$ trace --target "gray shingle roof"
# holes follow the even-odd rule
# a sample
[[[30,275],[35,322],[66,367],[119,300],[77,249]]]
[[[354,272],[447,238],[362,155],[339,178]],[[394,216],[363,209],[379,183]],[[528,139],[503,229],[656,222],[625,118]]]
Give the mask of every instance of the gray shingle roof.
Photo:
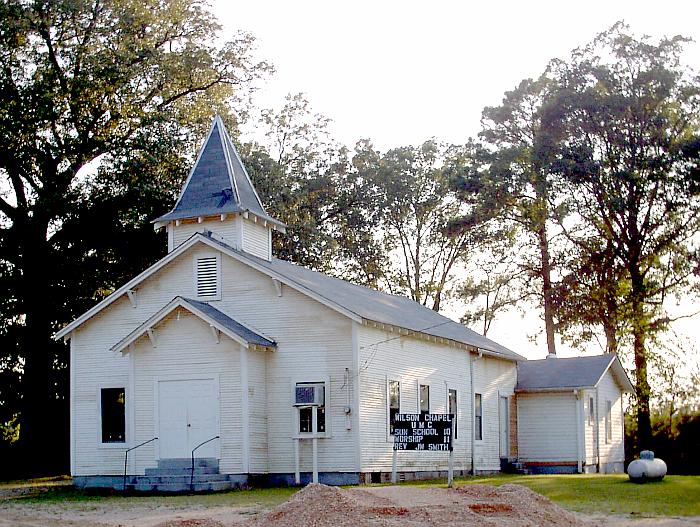
[[[260,335],[237,321],[208,303],[182,297],[180,297],[185,302],[198,309],[224,327],[236,334],[249,343],[269,347],[277,346],[275,342]]]
[[[364,319],[411,330],[477,347],[498,356],[512,360],[526,360],[522,356],[460,324],[403,296],[393,295],[350,283],[294,264],[290,262],[274,258],[271,262],[234,249],[214,237],[209,238],[243,258],[282,276]]]
[[[211,130],[187,179],[176,204],[173,210],[157,219],[156,222],[247,211],[281,225],[281,223],[268,215],[256,193],[238,153],[229,136],[221,119],[217,116],[214,120]]]
[[[631,386],[617,357],[614,353],[596,356],[567,358],[551,358],[522,362],[518,364],[517,384],[515,390],[519,392],[555,391],[559,390],[595,387],[608,368],[614,363],[614,374],[619,384],[627,391]]]

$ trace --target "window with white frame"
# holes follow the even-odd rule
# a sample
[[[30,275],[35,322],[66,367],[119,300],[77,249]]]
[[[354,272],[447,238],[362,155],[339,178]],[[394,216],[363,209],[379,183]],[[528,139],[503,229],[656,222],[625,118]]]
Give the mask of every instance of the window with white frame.
[[[295,405],[298,411],[298,433],[303,434],[322,434],[326,432],[326,417],[325,413],[326,403],[326,395],[325,382],[298,382],[295,386]],[[314,429],[313,414],[316,409],[316,426]]]
[[[607,400],[606,403],[605,426],[605,439],[606,443],[610,443],[612,440],[612,425],[611,421],[612,403],[611,401]]]
[[[593,426],[595,422],[595,411],[594,400],[593,396],[589,396],[588,403],[588,422],[589,426]]]
[[[100,389],[100,403],[101,441],[103,444],[126,443],[126,395],[125,388],[121,387],[115,388],[104,388]]]
[[[421,414],[426,414],[430,413],[430,389],[429,385],[419,385],[419,410]]]
[[[387,388],[388,398],[388,418],[389,434],[394,435],[394,420],[396,415],[400,413],[400,381],[390,380],[389,379]]]
[[[454,389],[448,389],[448,414],[451,414],[453,417],[453,432],[454,436],[453,439],[457,439],[458,431],[457,422],[458,409],[457,404],[457,391]]]
[[[221,295],[220,288],[220,255],[216,254],[209,254],[205,255],[199,255],[195,257],[195,270],[196,282],[195,286],[197,298],[203,300],[215,300],[220,299]]]
[[[483,424],[482,395],[479,393],[474,393],[474,413],[475,417],[474,428],[475,440],[483,440]]]

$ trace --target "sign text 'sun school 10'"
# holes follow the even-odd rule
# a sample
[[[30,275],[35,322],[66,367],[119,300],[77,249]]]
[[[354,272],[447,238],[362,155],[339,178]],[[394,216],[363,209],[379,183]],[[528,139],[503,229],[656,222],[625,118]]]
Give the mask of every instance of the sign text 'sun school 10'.
[[[394,432],[394,450],[450,451],[452,450],[452,422],[453,416],[449,414],[396,414],[393,424]]]

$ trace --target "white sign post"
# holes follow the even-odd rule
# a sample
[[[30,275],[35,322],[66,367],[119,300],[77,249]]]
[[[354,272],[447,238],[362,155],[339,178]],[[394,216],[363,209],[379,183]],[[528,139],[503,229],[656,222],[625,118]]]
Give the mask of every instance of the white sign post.
[[[402,450],[448,452],[448,486],[453,487],[453,450],[454,422],[452,414],[396,414],[392,423],[394,439],[392,463],[392,483],[397,483],[397,451]]]

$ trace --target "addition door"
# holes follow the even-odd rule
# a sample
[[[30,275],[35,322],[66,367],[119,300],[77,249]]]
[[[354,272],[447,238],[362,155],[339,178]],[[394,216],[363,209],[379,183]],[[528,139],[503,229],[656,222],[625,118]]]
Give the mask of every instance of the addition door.
[[[217,390],[217,384],[214,379],[158,381],[159,437],[160,459],[177,458],[189,458],[194,447],[219,434],[219,400]],[[195,454],[196,457],[218,457],[219,448],[218,441],[214,440],[198,449]]]

